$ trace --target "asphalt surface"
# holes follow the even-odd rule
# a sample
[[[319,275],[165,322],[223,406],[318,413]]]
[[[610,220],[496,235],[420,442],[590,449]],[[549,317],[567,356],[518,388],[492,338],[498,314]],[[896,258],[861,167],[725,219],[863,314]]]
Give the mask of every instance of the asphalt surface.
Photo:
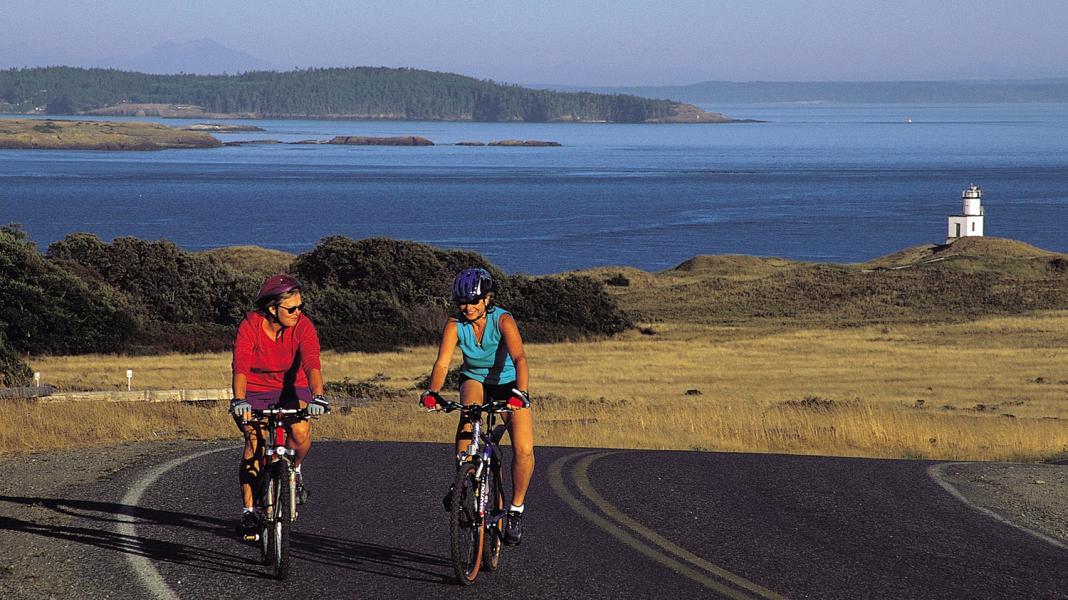
[[[528,496],[524,542],[505,549],[501,570],[482,574],[472,587],[456,585],[448,559],[448,523],[440,501],[452,478],[450,447],[433,444],[317,442],[304,470],[313,495],[292,528],[293,573],[287,582],[270,579],[255,547],[239,541],[231,531],[239,511],[236,482],[238,450],[234,445],[187,460],[188,451],[127,469],[65,498],[4,498],[56,517],[53,521],[8,524],[22,533],[64,540],[71,551],[57,569],[67,574],[55,598],[157,598],[343,597],[406,598],[1068,598],[1068,552],[959,503],[927,475],[928,462],[736,454],[538,448],[534,485]]]

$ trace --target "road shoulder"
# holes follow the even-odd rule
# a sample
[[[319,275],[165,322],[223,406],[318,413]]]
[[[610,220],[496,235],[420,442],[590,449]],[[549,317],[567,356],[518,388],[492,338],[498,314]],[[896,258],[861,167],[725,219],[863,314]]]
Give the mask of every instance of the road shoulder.
[[[92,561],[87,559],[114,540],[114,522],[101,520],[101,514],[93,512],[91,503],[114,501],[100,496],[99,485],[131,467],[138,470],[173,457],[209,447],[218,446],[218,442],[171,441],[167,442],[145,442],[101,448],[39,452],[0,457],[0,555],[0,598],[10,599],[81,598],[109,597],[109,590],[94,588],[96,579],[83,572]]]
[[[1068,466],[1050,464],[992,463],[952,463],[940,465],[937,478],[951,486],[972,506],[987,510],[1013,525],[1042,534],[1062,544],[1068,545]]]

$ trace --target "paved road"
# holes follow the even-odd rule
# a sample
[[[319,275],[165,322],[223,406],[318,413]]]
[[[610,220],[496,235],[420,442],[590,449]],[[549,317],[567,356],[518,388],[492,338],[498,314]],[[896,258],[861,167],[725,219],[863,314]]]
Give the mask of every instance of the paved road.
[[[126,470],[74,498],[3,498],[78,517],[77,525],[14,524],[25,532],[61,539],[85,549],[75,563],[56,567],[74,570],[87,585],[57,591],[56,598],[248,598],[252,597],[497,598],[1068,598],[1068,552],[962,505],[926,474],[931,463],[765,455],[540,448],[523,545],[506,549],[501,571],[483,574],[473,588],[454,585],[447,555],[447,518],[439,502],[450,481],[450,448],[440,444],[319,442],[305,469],[314,494],[293,530],[294,573],[287,583],[268,579],[255,548],[239,542],[231,532],[236,503],[236,448]]]

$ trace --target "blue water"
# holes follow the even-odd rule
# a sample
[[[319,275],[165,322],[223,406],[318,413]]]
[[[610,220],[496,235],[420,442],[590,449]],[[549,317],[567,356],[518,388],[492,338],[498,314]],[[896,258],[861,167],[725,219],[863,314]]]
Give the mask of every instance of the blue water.
[[[718,125],[502,124],[416,122],[256,121],[267,133],[217,135],[221,139],[327,139],[335,135],[423,135],[442,145],[416,148],[280,145],[152,152],[0,151],[0,222],[19,222],[42,248],[74,231],[91,231],[108,241],[118,236],[169,239],[190,250],[250,244],[296,252],[308,251],[324,235],[384,236],[477,251],[509,272],[547,273],[601,265],[629,265],[652,270],[667,268],[697,254],[739,253],[831,262],[860,262],[913,245],[945,241],[947,216],[960,211],[960,192],[972,182],[983,187],[987,235],[1018,239],[1051,250],[1068,253],[1068,105],[706,106],[735,117],[761,119],[769,123]],[[458,147],[444,144],[509,138],[555,140],[565,145],[559,148]],[[166,120],[171,126],[195,122]]]

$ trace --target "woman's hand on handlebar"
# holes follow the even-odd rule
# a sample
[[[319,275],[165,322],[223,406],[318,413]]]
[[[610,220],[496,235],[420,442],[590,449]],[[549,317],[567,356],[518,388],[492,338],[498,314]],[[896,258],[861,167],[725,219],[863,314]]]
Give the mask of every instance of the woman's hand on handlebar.
[[[427,390],[420,394],[419,403],[421,407],[429,411],[440,410],[445,406],[446,402],[442,396],[437,392]]]
[[[528,393],[519,389],[513,388],[511,391],[511,395],[507,401],[507,405],[510,409],[515,410],[524,409],[530,407],[530,401]]]
[[[236,417],[242,417],[247,419],[252,414],[252,408],[245,398],[234,398],[230,404],[230,413]]]
[[[326,413],[330,412],[330,403],[321,395],[315,395],[308,404],[307,409],[308,415],[314,417],[320,416]]]

